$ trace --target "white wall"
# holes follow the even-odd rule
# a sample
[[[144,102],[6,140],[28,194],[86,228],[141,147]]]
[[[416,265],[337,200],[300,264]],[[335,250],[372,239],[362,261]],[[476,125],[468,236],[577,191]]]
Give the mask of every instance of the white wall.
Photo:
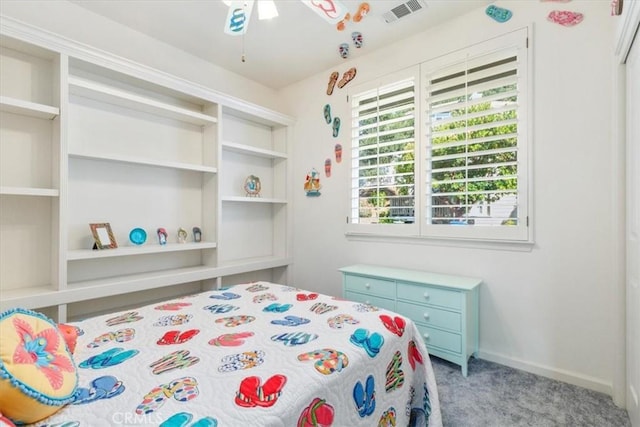
[[[336,89],[332,97],[325,94],[330,68],[282,91],[297,120],[294,150],[294,211],[295,285],[336,295],[341,294],[341,279],[337,268],[354,263],[371,263],[482,277],[480,327],[481,357],[611,393],[615,375],[614,353],[622,351],[614,332],[620,307],[618,266],[609,254],[620,241],[619,231],[613,226],[618,207],[607,202],[619,181],[610,140],[612,101],[613,22],[608,1],[577,0],[567,4],[514,0],[495,3],[510,8],[515,14],[509,22],[501,25],[488,18],[482,9],[383,50],[376,51],[338,67],[341,74],[353,65],[358,68],[357,84],[490,37],[533,24],[534,97],[533,124],[535,245],[529,252],[463,247],[347,240],[344,234],[348,206],[350,170],[348,129],[343,129],[338,141],[345,147],[342,164],[334,164],[332,177],[322,179],[322,197],[306,198],[302,188],[305,173],[312,167],[322,171],[325,158],[331,157],[335,141],[321,111],[326,102],[346,125],[349,115],[344,89]],[[585,20],[577,27],[567,28],[546,21],[547,13],[555,8],[584,12]]]
[[[225,94],[269,108],[282,111],[282,106],[275,91],[260,84],[208,62],[87,10],[65,0],[1,0],[0,5],[0,13],[6,16],[40,28],[70,39],[88,45],[202,85]]]
[[[619,266],[611,255],[620,244],[616,211],[608,196],[621,181],[610,138],[612,101],[612,39],[614,20],[609,14],[609,1],[576,0],[568,4],[522,0],[496,2],[513,10],[515,15],[507,24],[497,24],[478,11],[389,48],[360,57],[357,62],[345,61],[339,69],[341,74],[351,66],[358,67],[357,84],[481,40],[533,23],[534,83],[534,199],[535,247],[529,252],[415,244],[350,241],[343,234],[348,205],[349,160],[347,132],[344,128],[338,141],[345,147],[343,163],[334,165],[332,178],[324,178],[321,198],[306,198],[302,189],[305,174],[312,166],[322,172],[324,159],[331,156],[335,141],[323,120],[322,107],[327,101],[344,122],[348,116],[344,90],[336,90],[332,98],[324,95],[331,68],[279,93],[62,0],[40,1],[2,0],[0,13],[67,37],[204,85],[242,99],[296,115],[294,170],[295,208],[295,282],[300,286],[337,295],[342,292],[338,268],[358,261],[483,277],[484,283],[481,293],[481,356],[611,393],[615,368],[614,354],[621,351],[615,333],[620,304]],[[586,20],[575,28],[565,28],[545,21],[547,13],[555,8],[583,11]]]

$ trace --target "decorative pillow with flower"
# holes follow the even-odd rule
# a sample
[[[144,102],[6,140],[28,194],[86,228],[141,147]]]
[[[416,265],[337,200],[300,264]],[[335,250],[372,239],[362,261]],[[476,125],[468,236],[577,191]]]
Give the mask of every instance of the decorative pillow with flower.
[[[63,337],[54,322],[42,314],[30,310],[15,308],[0,314],[0,412],[17,424],[33,423],[52,415],[66,404],[73,401],[78,382],[77,369]]]

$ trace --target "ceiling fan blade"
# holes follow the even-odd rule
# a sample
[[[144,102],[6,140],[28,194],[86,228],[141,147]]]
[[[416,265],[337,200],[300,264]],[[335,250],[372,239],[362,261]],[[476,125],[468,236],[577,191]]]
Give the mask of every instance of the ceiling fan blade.
[[[348,12],[346,5],[339,0],[299,0],[304,4],[324,19],[330,24],[336,24],[343,19]]]
[[[233,0],[230,5],[225,23],[224,33],[231,35],[241,35],[246,33],[254,4],[254,0]]]

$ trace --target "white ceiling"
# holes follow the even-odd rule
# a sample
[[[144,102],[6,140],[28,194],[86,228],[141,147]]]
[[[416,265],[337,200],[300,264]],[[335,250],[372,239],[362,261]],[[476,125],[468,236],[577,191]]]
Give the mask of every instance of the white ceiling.
[[[281,88],[315,74],[339,65],[343,60],[338,53],[338,47],[342,42],[350,45],[350,58],[354,58],[440,24],[472,10],[485,7],[491,1],[479,0],[425,0],[427,7],[388,25],[381,17],[384,13],[405,2],[401,0],[368,0],[371,9],[368,15],[358,23],[348,22],[345,31],[339,31],[298,0],[276,0],[279,16],[271,20],[257,20],[258,13],[255,5],[245,36],[231,36],[224,33],[224,25],[228,8],[221,0],[70,0],[75,4],[241,75],[275,89]],[[354,48],[351,38],[352,31],[361,31],[365,43],[361,49]],[[363,1],[342,0],[352,14]],[[243,44],[246,62],[242,62]]]

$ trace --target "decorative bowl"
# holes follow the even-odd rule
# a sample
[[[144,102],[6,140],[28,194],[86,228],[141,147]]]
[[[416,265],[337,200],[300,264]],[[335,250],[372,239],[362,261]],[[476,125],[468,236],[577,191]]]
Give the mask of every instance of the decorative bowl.
[[[146,242],[147,235],[146,231],[144,229],[140,228],[135,228],[129,232],[129,239],[133,244],[137,245],[141,245]]]

